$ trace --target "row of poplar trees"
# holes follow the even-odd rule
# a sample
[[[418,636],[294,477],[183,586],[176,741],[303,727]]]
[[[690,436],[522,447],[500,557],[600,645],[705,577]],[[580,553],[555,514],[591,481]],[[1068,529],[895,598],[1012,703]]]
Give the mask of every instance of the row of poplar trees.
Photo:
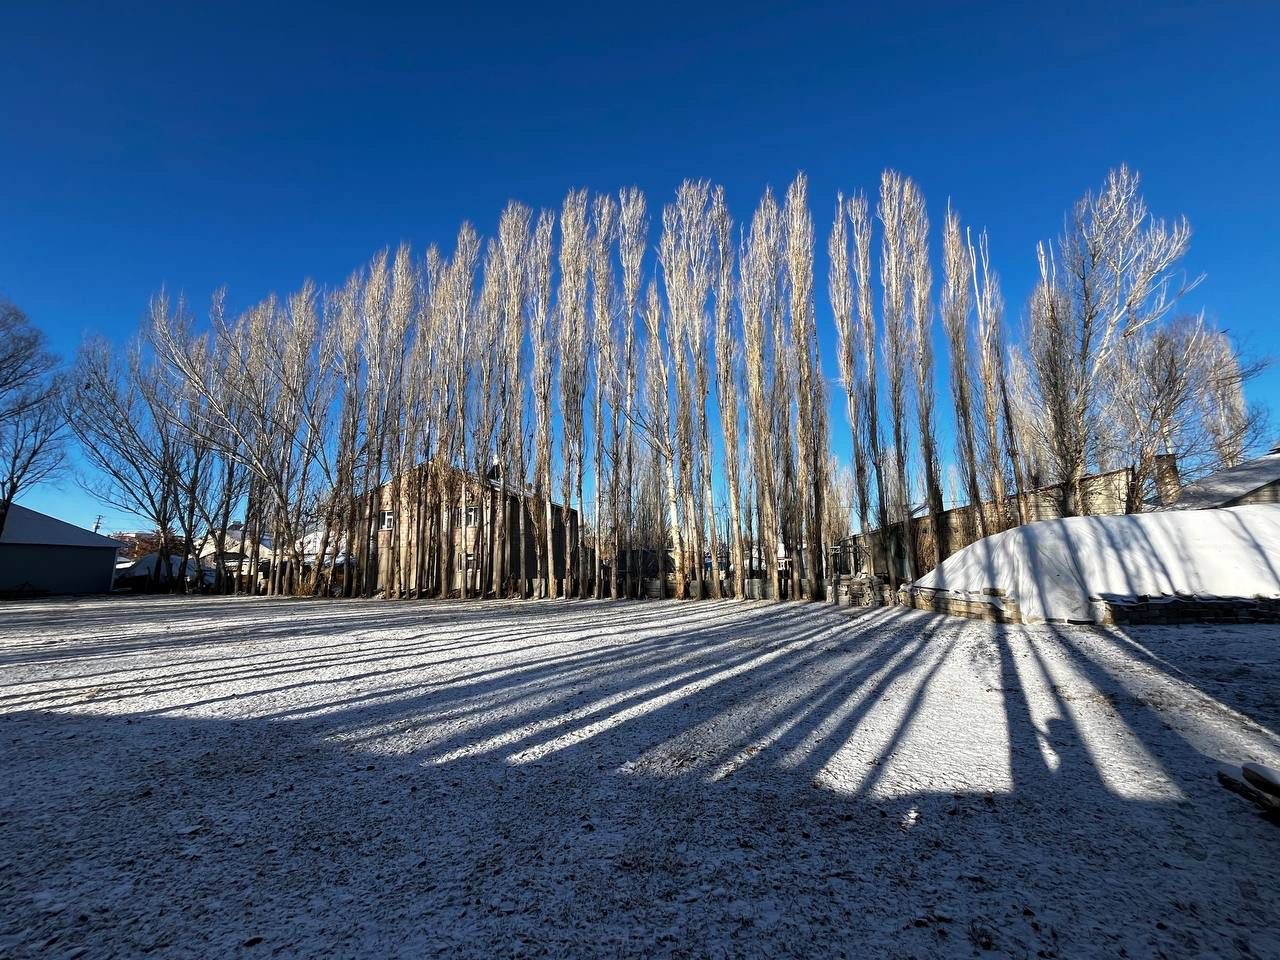
[[[1124,463],[1149,487],[1158,453],[1175,452],[1205,468],[1242,459],[1260,424],[1240,388],[1249,374],[1227,337],[1200,318],[1168,318],[1189,283],[1174,272],[1191,234],[1184,220],[1169,225],[1147,213],[1135,174],[1121,167],[1070,211],[1061,238],[1039,248],[1039,277],[1018,338],[1006,338],[1003,303],[984,234],[974,239],[949,207],[941,228],[941,279],[935,291],[927,207],[918,185],[893,171],[884,173],[877,198],[838,196],[826,246],[828,298],[834,329],[820,335],[815,290],[815,233],[803,174],[779,198],[767,190],[748,222],[735,225],[721,187],[686,181],[662,210],[655,251],[645,196],[635,188],[596,197],[575,189],[557,212],[509,203],[489,240],[464,223],[451,251],[383,251],[333,290],[311,284],[230,317],[219,292],[203,325],[182,301],[156,296],[143,335],[123,352],[99,339],[80,349],[67,419],[85,446],[99,496],[180,534],[187,547],[212,539],[220,588],[233,539],[255,566],[260,543],[272,544],[270,592],[412,595],[537,596],[638,595],[641,575],[673,578],[676,596],[823,597],[831,545],[857,528],[882,531],[906,523],[920,503],[939,533],[923,558],[906,536],[909,574],[937,564],[950,550],[940,517],[951,501],[993,504],[973,513],[979,537],[1022,521],[1029,485],[1059,482],[1067,515],[1087,508],[1080,485],[1088,470]],[[948,470],[942,469],[934,342],[945,344],[954,441]],[[833,459],[830,410],[844,407],[850,457]],[[574,508],[578,523],[555,523],[553,502]],[[395,520],[378,559],[378,528],[387,510]],[[820,348],[834,345],[836,377],[825,373]],[[474,515],[485,532],[468,543]]]

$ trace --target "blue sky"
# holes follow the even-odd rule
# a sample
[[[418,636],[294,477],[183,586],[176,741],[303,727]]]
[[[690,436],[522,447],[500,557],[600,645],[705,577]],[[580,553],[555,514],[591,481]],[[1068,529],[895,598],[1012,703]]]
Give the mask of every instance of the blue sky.
[[[686,176],[724,183],[737,220],[745,220],[766,184],[781,190],[799,169],[809,173],[816,226],[825,236],[836,189],[873,191],[883,167],[899,168],[922,184],[936,229],[949,198],[968,224],[988,227],[1014,325],[1033,279],[1035,242],[1055,235],[1071,202],[1122,161],[1143,172],[1148,203],[1160,216],[1187,215],[1195,231],[1187,270],[1208,275],[1185,305],[1208,312],[1258,354],[1280,354],[1276,310],[1280,256],[1280,57],[1280,4],[1214,3],[959,4],[517,5],[362,7],[246,5],[9,4],[0,79],[0,294],[21,305],[66,355],[91,331],[123,340],[135,330],[149,295],[162,285],[186,292],[199,307],[217,285],[228,284],[233,307],[298,286],[305,277],[334,284],[385,244],[449,244],[463,218],[488,231],[509,197],[537,206],[556,206],[571,185],[606,191],[635,183],[656,209]],[[69,476],[24,498],[28,505],[86,524],[102,509],[109,528],[130,523],[86,497]],[[1254,385],[1252,397],[1271,404],[1280,382],[1276,371]],[[818,290],[825,295],[825,262],[818,260]]]

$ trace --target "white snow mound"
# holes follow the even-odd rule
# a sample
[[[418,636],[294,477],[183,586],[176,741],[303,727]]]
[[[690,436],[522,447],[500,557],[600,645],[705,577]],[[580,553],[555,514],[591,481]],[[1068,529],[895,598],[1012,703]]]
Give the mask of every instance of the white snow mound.
[[[1116,516],[1081,517],[1036,522],[988,537],[960,550],[914,584],[918,587],[977,597],[994,587],[1018,604],[1023,621],[1096,619],[1092,602],[1102,599],[1173,596],[1227,598],[1280,596],[1280,505],[1250,505],[1223,509],[1172,511]]]

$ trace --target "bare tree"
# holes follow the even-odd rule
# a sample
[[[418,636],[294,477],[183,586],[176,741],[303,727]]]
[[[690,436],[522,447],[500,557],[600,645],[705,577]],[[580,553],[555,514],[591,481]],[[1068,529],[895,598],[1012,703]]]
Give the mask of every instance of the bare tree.
[[[211,440],[207,439],[211,426],[207,403],[194,387],[166,370],[153,368],[154,375],[142,381],[139,386],[152,410],[158,411],[178,429],[160,433],[161,442],[171,447],[165,454],[173,469],[172,481],[175,503],[175,519],[183,554],[198,562],[199,523],[203,523],[207,532],[212,511],[213,481],[215,454]],[[182,577],[182,587],[187,588],[198,585],[194,580]],[[194,349],[203,353],[207,343],[201,339]],[[195,575],[197,570],[187,570],[189,576]]]
[[[876,524],[875,547],[892,577],[896,576],[889,562],[886,540],[890,519],[884,457],[882,447],[878,396],[877,327],[872,290],[871,255],[872,225],[868,202],[865,196],[859,195],[849,199],[848,209],[853,238],[853,265],[857,293],[858,321],[865,388],[864,402],[861,406],[861,448],[867,450],[874,478]]]
[[[497,532],[501,518],[500,500],[506,499],[501,489],[495,492],[489,480],[498,464],[496,444],[500,411],[500,395],[504,364],[501,347],[503,339],[502,319],[503,271],[497,242],[491,239],[487,245],[475,325],[476,335],[474,350],[476,384],[471,394],[472,410],[472,443],[470,476],[475,483],[475,497],[478,520],[474,544],[478,592],[482,597],[491,587],[497,565],[494,561],[498,549]]]
[[[529,571],[525,554],[526,516],[525,480],[527,469],[524,459],[523,435],[525,386],[523,378],[523,358],[525,335],[526,258],[530,240],[531,211],[523,205],[509,202],[500,219],[496,252],[500,281],[500,323],[502,360],[499,399],[500,406],[498,448],[502,494],[501,518],[498,533],[498,561],[494,584],[495,592],[507,590],[512,574],[507,568],[510,552],[506,544],[509,527],[508,506],[512,491],[518,496],[518,538],[520,594],[527,597]]]
[[[797,471],[797,414],[796,404],[797,358],[794,347],[794,332],[788,307],[786,260],[786,220],[784,212],[780,217],[777,244],[774,250],[773,271],[767,328],[771,334],[772,358],[772,395],[769,400],[771,463],[776,469],[775,476],[781,556],[787,562],[787,599],[798,599],[801,591],[801,559],[798,551],[803,538],[803,515]]]
[[[1167,324],[1149,325],[1117,346],[1118,361],[1109,367],[1107,380],[1099,386],[1105,395],[1107,431],[1103,434],[1107,446],[1099,453],[1103,467],[1131,466],[1134,477],[1128,509],[1137,511],[1154,499],[1164,503],[1177,489],[1162,489],[1156,463],[1161,456],[1171,456],[1180,473],[1194,477],[1239,463],[1249,442],[1256,437],[1257,411],[1249,411],[1243,402],[1242,382],[1260,371],[1257,364],[1243,364],[1228,336],[1210,326],[1202,316],[1182,316]]]
[[[928,246],[928,218],[924,198],[918,186],[908,178],[903,185],[904,239],[908,262],[908,282],[911,314],[909,343],[912,354],[919,439],[927,508],[934,539],[934,564],[940,563],[950,552],[949,531],[943,520],[944,505],[937,444],[935,417],[936,395],[934,377],[931,287],[932,279]]]
[[[321,445],[321,468],[332,489],[324,508],[321,532],[313,564],[311,592],[330,591],[330,577],[338,570],[340,555],[346,573],[355,537],[356,475],[362,420],[364,382],[362,376],[359,318],[357,308],[360,277],[354,272],[344,285],[326,296],[324,308],[327,328],[332,338],[333,364],[338,395],[337,432],[336,443],[331,452],[328,445]],[[344,590],[353,588],[352,577],[344,576]],[[416,384],[418,380],[415,370],[409,381]],[[217,378],[226,383],[226,373]]]
[[[61,470],[64,458],[63,431],[64,423],[60,410],[61,380],[51,379],[38,402],[21,404],[15,413],[0,417],[0,533],[2,535],[9,508],[21,493],[47,480]]]
[[[714,229],[716,274],[714,279],[715,311],[716,386],[723,443],[723,467],[727,490],[732,541],[733,595],[738,599],[744,599],[747,560],[742,518],[743,496],[741,485],[741,395],[740,386],[741,344],[740,321],[734,320],[735,298],[733,223],[721,187],[714,194],[711,216]]]
[[[332,340],[322,336],[315,287],[309,281],[283,305],[274,296],[255,307],[233,325],[222,323],[212,331],[213,342],[206,347],[204,338],[193,336],[184,308],[170,312],[162,298],[153,303],[149,334],[151,343],[161,361],[202,403],[202,416],[191,421],[168,417],[188,438],[241,461],[255,478],[258,503],[266,509],[257,526],[269,528],[275,556],[268,588],[272,593],[301,588],[305,530],[317,501],[318,457],[327,438],[332,398]],[[214,352],[236,358],[234,363],[209,363]]]
[[[969,532],[969,539],[988,536],[980,489],[975,424],[973,381],[974,370],[971,361],[971,328],[970,263],[957,214],[948,206],[943,235],[943,258],[944,274],[940,311],[949,346],[950,382],[955,411],[956,431],[955,438],[960,477],[971,509],[966,513],[972,528]]]
[[[406,367],[411,361],[409,335],[417,308],[418,277],[408,246],[402,243],[397,249],[392,265],[387,307],[386,355],[387,369],[385,388],[384,427],[385,433],[384,468],[393,520],[387,533],[385,545],[388,555],[384,562],[386,578],[382,586],[388,596],[402,596],[405,537],[404,532],[405,483],[413,466],[414,450],[411,426],[407,421]],[[324,346],[326,356],[337,351],[337,343]]]
[[[827,514],[824,524],[832,543],[844,540],[852,536],[854,532],[853,519],[857,510],[856,482],[853,471],[850,466],[842,465],[836,456],[830,456],[826,473],[827,479],[827,490],[824,499],[824,506]],[[841,572],[838,567],[831,570],[833,574]]]
[[[862,333],[859,314],[855,313],[853,289],[850,272],[849,232],[846,221],[846,202],[843,194],[838,194],[832,228],[828,243],[828,292],[837,331],[837,356],[841,382],[846,394],[846,412],[850,430],[852,469],[848,479],[855,509],[863,532],[869,532],[871,520],[870,494],[867,467],[868,453],[864,440],[862,408],[866,397],[866,375],[861,356]]]
[[[563,204],[560,221],[559,280],[557,303],[562,425],[564,529],[563,546],[565,561],[564,596],[582,588],[581,537],[584,436],[583,412],[590,343],[587,319],[587,294],[590,237],[588,233],[587,192],[570,191]],[[571,514],[572,494],[576,489],[578,502],[578,530],[572,531]]]
[[[453,511],[451,507],[452,465],[451,459],[454,443],[453,389],[451,371],[454,365],[453,354],[457,346],[450,334],[451,265],[445,261],[435,246],[428,248],[425,260],[426,298],[426,325],[431,331],[429,338],[420,350],[419,362],[432,387],[425,409],[427,427],[423,451],[424,460],[429,466],[426,481],[428,546],[426,560],[427,577],[436,596],[446,596],[450,588],[449,569],[453,556]]]
[[[451,407],[456,421],[447,458],[452,469],[454,492],[451,496],[451,521],[457,529],[454,563],[459,574],[460,592],[463,599],[468,596],[470,581],[468,531],[469,493],[472,487],[466,472],[468,429],[467,425],[468,399],[471,393],[476,332],[475,276],[479,249],[479,239],[470,223],[465,223],[459,233],[454,253],[445,276],[445,335],[450,351],[448,374]]]
[[[1256,443],[1266,423],[1265,409],[1247,404],[1243,388],[1245,382],[1263,371],[1265,364],[1261,362],[1245,363],[1225,333],[1216,332],[1210,336],[1205,358],[1211,374],[1198,399],[1200,412],[1216,463],[1224,467],[1236,466],[1242,462],[1250,446]]]
[[[633,499],[635,486],[634,469],[634,399],[638,387],[636,338],[637,314],[645,244],[649,229],[644,194],[637,189],[629,188],[620,193],[619,250],[622,287],[623,334],[621,371],[625,430],[623,442],[625,452],[626,528],[627,571],[625,587],[627,597],[634,596],[635,586],[632,581],[634,573],[633,539],[634,523]],[[619,436],[615,429],[615,452]]]
[[[530,245],[527,276],[529,325],[532,348],[533,398],[535,419],[536,475],[537,494],[542,504],[539,541],[542,546],[540,569],[541,595],[551,598],[557,597],[554,564],[554,533],[551,498],[552,476],[552,395],[556,338],[550,315],[552,240],[555,218],[549,210],[540,213]]]
[[[914,580],[917,568],[912,521],[909,440],[907,417],[907,373],[910,343],[907,328],[907,309],[909,258],[907,247],[907,215],[904,177],[893,171],[886,171],[882,176],[878,214],[883,226],[881,272],[883,295],[884,357],[888,381],[895,470],[895,497],[900,505],[899,521],[902,525],[906,580]],[[891,583],[896,587],[896,569],[891,567]]]
[[[435,246],[429,246],[418,270],[418,306],[409,365],[409,393],[406,398],[413,463],[407,509],[412,512],[407,525],[413,537],[412,575],[417,596],[446,594],[449,586],[442,578],[446,564],[444,539],[448,524],[448,479],[451,469],[448,459],[453,440],[449,370],[452,364],[452,346],[446,333],[449,326],[449,268]]]
[[[675,424],[677,473],[684,513],[685,535],[691,556],[683,558],[680,576],[684,576],[692,559],[696,596],[702,596],[704,519],[695,504],[695,483],[701,486],[701,496],[710,504],[709,432],[706,420],[706,399],[709,388],[707,303],[713,274],[713,226],[710,215],[711,189],[707,181],[685,181],[677,191],[676,201],[663,209],[663,229],[659,245],[659,258],[669,311],[667,332],[673,369],[676,400]],[[711,595],[720,596],[718,570],[712,579]],[[717,552],[715,524],[711,523],[712,556]]]
[[[975,299],[978,349],[978,381],[981,392],[982,429],[979,446],[983,476],[994,507],[994,523],[989,525],[989,533],[1027,520],[1026,485],[1019,447],[1025,448],[1011,399],[1012,393],[1006,368],[1003,329],[1003,303],[997,274],[990,268],[988,236],[983,231],[976,248],[970,240],[967,244]],[[1010,512],[1007,504],[1008,488],[1006,472],[1012,473],[1015,490],[1015,510]]]
[[[145,367],[139,343],[132,343],[124,357],[119,359],[105,339],[88,339],[79,349],[71,373],[75,385],[63,394],[65,420],[80,446],[81,455],[94,473],[79,480],[84,488],[101,501],[147,521],[160,535],[160,549],[154,573],[158,581],[167,581],[173,572],[167,558],[173,553],[172,537],[177,515],[176,474],[174,434],[176,430],[169,418],[151,405],[155,396],[141,389],[152,373]]]
[[[23,311],[8,301],[0,300],[0,403],[5,411],[10,411],[24,400],[31,401],[31,389],[39,385],[52,371],[57,361],[47,350],[44,335],[31,322]]]
[[[9,508],[19,494],[52,476],[61,467],[63,460],[61,400],[62,383],[54,376],[57,360],[46,348],[43,335],[15,305],[0,300],[0,536],[4,531]]]
[[[1174,267],[1187,250],[1191,229],[1184,218],[1170,225],[1151,216],[1139,192],[1139,177],[1124,166],[1110,172],[1099,193],[1088,193],[1075,206],[1056,245],[1039,247],[1040,280],[1029,311],[1029,352],[1034,391],[1039,401],[1057,480],[1062,484],[1062,513],[1072,516],[1087,509],[1080,485],[1089,463],[1095,459],[1102,420],[1101,384],[1125,339],[1164,316],[1196,281],[1175,283]]]
[[[618,381],[616,369],[615,296],[611,248],[617,233],[618,206],[611,196],[603,195],[595,197],[592,207],[592,227],[590,241],[591,298],[596,379],[593,410],[594,472],[594,558],[593,571],[594,593],[597,598],[605,596],[602,565],[605,525],[601,516],[606,484],[605,467],[606,446],[611,450],[616,446],[617,425]],[[606,406],[614,412],[613,442],[606,443],[604,412]],[[615,554],[611,566],[616,569],[616,535],[608,538]],[[613,596],[616,578],[612,578],[608,593]],[[615,458],[612,485],[616,485],[616,462]],[[616,508],[613,513],[616,531]]]
[[[760,549],[763,554],[771,599],[777,600],[781,597],[778,557],[780,519],[773,444],[774,436],[772,402],[775,391],[774,371],[769,352],[771,339],[766,328],[775,315],[782,229],[780,212],[771,192],[767,190],[752,220],[750,232],[741,256],[739,299],[745,346],[745,374],[748,398],[748,433],[752,465],[751,474],[758,499]]]
[[[683,512],[684,538],[689,555],[677,558],[679,578],[686,576],[692,562],[696,597],[702,595],[703,569],[703,523],[695,504],[695,472],[699,485],[709,480],[698,465],[705,424],[705,391],[708,384],[706,338],[707,317],[706,310],[712,275],[712,226],[709,215],[710,185],[705,181],[686,181],[678,188],[675,202],[663,208],[663,227],[658,250],[664,288],[669,309],[666,328],[676,402],[674,425],[675,438],[674,459]]]
[[[673,436],[670,412],[671,373],[662,339],[662,309],[655,281],[651,280],[647,290],[644,313],[647,342],[645,351],[647,408],[643,416],[637,415],[637,420],[644,428],[645,438],[658,461],[660,474],[665,480],[667,519],[676,565],[675,589],[677,600],[687,598],[687,588],[684,532],[678,503],[680,494],[674,463],[677,441]]]
[[[791,184],[782,207],[767,190],[734,257],[733,223],[721,188],[686,180],[663,212],[658,275],[641,291],[648,223],[639,190],[594,199],[574,190],[564,202],[557,249],[554,216],[509,203],[490,242],[465,223],[448,260],[433,247],[416,263],[406,247],[381,253],[339,288],[321,293],[311,282],[229,319],[219,292],[205,331],[162,294],[153,302],[148,342],[120,354],[97,340],[86,343],[58,406],[98,475],[89,483],[109,501],[151,520],[162,532],[164,552],[213,540],[217,567],[225,573],[232,513],[243,508],[250,583],[271,592],[331,592],[340,566],[346,593],[507,595],[605,592],[605,563],[616,573],[607,591],[634,595],[634,575],[657,553],[664,581],[670,543],[678,597],[695,588],[720,597],[731,561],[733,593],[744,597],[760,556],[772,598],[823,595],[828,542],[848,532],[855,511],[872,547],[873,569],[910,575],[949,550],[936,432],[932,281],[926,208],[917,184],[889,170],[879,188],[881,318],[872,291],[872,220],[866,197],[838,198],[829,244],[829,288],[853,451],[851,470],[832,460],[814,298],[814,239],[804,175]],[[1137,191],[1137,177],[1122,168],[1076,206],[1059,241],[1040,250],[1040,279],[1029,303],[1026,342],[1006,346],[1000,292],[984,235],[970,243],[948,209],[938,309],[948,339],[959,476],[983,534],[1025,518],[1031,480],[1062,483],[1065,513],[1087,510],[1080,483],[1085,469],[1133,466],[1132,507],[1148,500],[1170,453],[1192,474],[1241,461],[1257,441],[1263,418],[1244,398],[1243,385],[1256,371],[1225,334],[1196,317],[1163,323],[1183,289],[1173,275],[1190,231],[1151,219]],[[55,383],[37,335],[0,309],[0,470],[0,525],[15,492],[57,462],[59,417],[36,401]],[[917,557],[911,475],[918,468],[938,555]],[[884,364],[892,442],[881,437],[880,364]],[[593,460],[593,507],[584,506],[588,454]],[[717,439],[708,406],[714,389],[721,434]],[[889,554],[900,523],[905,556]],[[551,502],[557,480],[564,494],[562,513]]]
[[[707,300],[717,273],[716,251],[717,211],[726,209],[722,188],[718,187],[705,200],[700,189],[687,212],[688,222],[686,267],[689,271],[688,338],[694,382],[694,402],[698,433],[697,459],[700,476],[702,507],[698,514],[698,570],[702,569],[701,537],[704,517],[707,521],[708,541],[710,556],[710,596],[714,599],[722,599],[724,577],[718,531],[714,516],[713,451],[707,405],[711,382],[716,378],[717,356],[710,343],[712,335]]]
[[[787,190],[784,215],[786,220],[786,264],[796,368],[798,495],[803,504],[804,536],[800,538],[807,550],[806,564],[810,588],[810,599],[821,600],[824,594],[825,533],[828,454],[826,414],[827,401],[820,363],[813,293],[813,227],[807,199],[807,178],[801,173]]]

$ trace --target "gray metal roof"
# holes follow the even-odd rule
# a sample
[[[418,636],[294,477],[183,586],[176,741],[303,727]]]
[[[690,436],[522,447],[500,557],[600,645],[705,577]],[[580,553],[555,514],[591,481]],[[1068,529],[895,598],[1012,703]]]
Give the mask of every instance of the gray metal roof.
[[[53,546],[117,548],[121,546],[120,542],[13,503],[9,508],[3,532],[0,536],[0,544],[20,544]]]
[[[1177,499],[1168,509],[1181,510],[1206,509],[1222,507],[1272,482],[1280,480],[1280,452],[1273,452],[1231,468],[1227,468],[1182,488]]]

